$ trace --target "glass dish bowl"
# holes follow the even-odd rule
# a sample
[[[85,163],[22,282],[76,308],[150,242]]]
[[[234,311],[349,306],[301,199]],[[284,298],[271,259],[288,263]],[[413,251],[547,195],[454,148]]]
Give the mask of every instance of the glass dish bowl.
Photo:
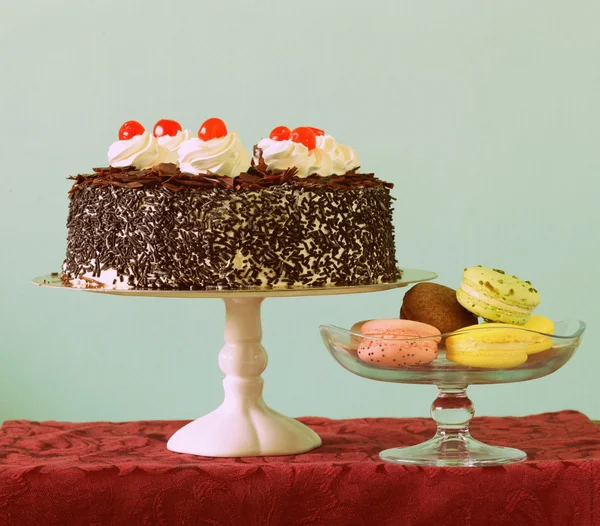
[[[540,378],[558,370],[572,357],[579,345],[585,329],[585,323],[578,320],[567,320],[556,323],[552,335],[515,327],[489,328],[479,327],[475,330],[455,332],[435,337],[385,338],[367,336],[334,326],[324,325],[320,327],[322,338],[328,350],[339,364],[347,370],[361,377],[380,381],[413,384],[430,384],[438,386],[438,396],[431,406],[431,415],[437,424],[437,432],[433,438],[415,446],[388,449],[380,453],[380,458],[385,461],[401,464],[441,466],[486,466],[506,464],[526,460],[526,453],[517,449],[491,446],[475,440],[469,433],[469,423],[474,414],[474,408],[466,392],[468,386],[474,384],[494,384],[520,382]],[[485,333],[494,336],[490,331],[504,331],[502,338],[512,340],[508,351],[526,353],[525,362],[513,367],[484,368],[458,364],[448,359],[446,345],[449,338],[477,332],[479,337]],[[405,346],[411,344],[417,345],[438,338],[438,357],[426,364],[398,367],[381,366],[361,359],[358,352],[361,345]],[[477,349],[460,351],[464,354],[469,352],[488,353],[506,352],[507,348],[498,347],[482,341],[495,338],[480,338]],[[513,343],[533,338],[547,342],[542,352],[529,353],[526,343]]]

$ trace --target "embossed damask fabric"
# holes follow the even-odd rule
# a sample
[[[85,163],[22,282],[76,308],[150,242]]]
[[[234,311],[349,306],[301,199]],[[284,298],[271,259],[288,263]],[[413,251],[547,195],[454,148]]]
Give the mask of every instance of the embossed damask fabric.
[[[307,454],[285,457],[217,459],[172,453],[165,449],[166,441],[185,421],[150,421],[119,423],[75,423],[6,421],[0,430],[0,525],[72,526],[195,525],[265,526],[270,525],[342,525],[553,526],[600,525],[600,430],[585,416],[572,410],[526,417],[476,418],[471,427],[475,437],[492,444],[514,446],[527,451],[530,460],[525,463],[493,468],[428,468],[397,466],[381,462],[376,454],[384,448],[414,444],[430,437],[434,431],[432,420],[377,418],[338,420],[312,417],[300,419],[322,436],[324,446]]]

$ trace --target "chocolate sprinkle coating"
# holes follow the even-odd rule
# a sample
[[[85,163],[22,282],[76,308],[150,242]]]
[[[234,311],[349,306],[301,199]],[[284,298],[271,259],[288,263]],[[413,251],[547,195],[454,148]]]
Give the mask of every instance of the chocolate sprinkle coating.
[[[129,180],[98,184],[94,182],[104,176],[78,176],[71,198],[68,220],[67,254],[64,266],[64,280],[71,280],[91,272],[92,279],[99,277],[101,269],[114,269],[136,289],[223,289],[360,285],[396,281],[399,277],[395,256],[394,233],[392,222],[392,201],[387,186],[371,176],[358,175],[368,184],[344,184],[336,180],[353,176],[332,176],[327,184],[322,184],[326,178],[317,178],[313,185],[305,178],[298,184],[291,173],[278,175],[278,183],[253,188],[254,184],[238,178],[205,186],[180,184],[187,177],[201,183],[205,178],[183,176],[177,173],[161,175],[159,183],[135,185]],[[137,172],[138,179],[155,177],[150,173],[143,175]],[[176,192],[169,186],[179,176]],[[120,170],[118,176],[130,177],[130,172]]]

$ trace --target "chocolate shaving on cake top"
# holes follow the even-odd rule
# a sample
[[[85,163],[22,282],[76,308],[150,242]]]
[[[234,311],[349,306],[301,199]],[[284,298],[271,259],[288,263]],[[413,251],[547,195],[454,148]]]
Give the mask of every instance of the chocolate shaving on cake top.
[[[186,188],[204,189],[223,188],[237,191],[246,190],[257,190],[274,186],[289,185],[306,188],[323,187],[340,190],[361,187],[380,187],[393,188],[393,184],[376,178],[372,173],[358,173],[358,168],[343,175],[322,176],[314,175],[304,178],[297,177],[295,167],[279,173],[269,172],[261,158],[261,163],[250,167],[247,171],[234,178],[210,173],[195,176],[183,173],[175,164],[163,163],[145,170],[138,170],[131,166],[122,168],[110,167],[93,168],[93,174],[81,174],[68,178],[76,181],[68,194],[72,196],[78,189],[90,186],[104,187],[108,186],[137,189],[136,188],[163,187],[176,193]]]

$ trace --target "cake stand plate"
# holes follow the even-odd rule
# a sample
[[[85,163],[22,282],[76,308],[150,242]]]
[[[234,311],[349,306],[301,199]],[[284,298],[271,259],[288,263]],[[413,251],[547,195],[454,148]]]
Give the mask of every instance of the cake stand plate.
[[[167,448],[175,452],[215,457],[231,457],[288,455],[307,452],[321,445],[321,439],[313,430],[296,420],[281,414],[269,407],[263,400],[263,380],[261,376],[267,365],[267,354],[261,343],[262,331],[260,312],[261,303],[266,298],[350,294],[383,291],[406,286],[413,283],[435,279],[438,275],[429,271],[414,269],[403,269],[401,279],[395,282],[374,285],[293,289],[263,290],[259,289],[227,290],[148,290],[89,288],[74,287],[62,282],[58,273],[37,277],[32,282],[38,286],[67,290],[126,296],[137,296],[181,298],[219,298],[225,300],[226,318],[224,335],[225,343],[219,354],[219,366],[225,375],[223,382],[225,395],[223,403],[214,411],[193,421],[177,431],[168,441]]]

